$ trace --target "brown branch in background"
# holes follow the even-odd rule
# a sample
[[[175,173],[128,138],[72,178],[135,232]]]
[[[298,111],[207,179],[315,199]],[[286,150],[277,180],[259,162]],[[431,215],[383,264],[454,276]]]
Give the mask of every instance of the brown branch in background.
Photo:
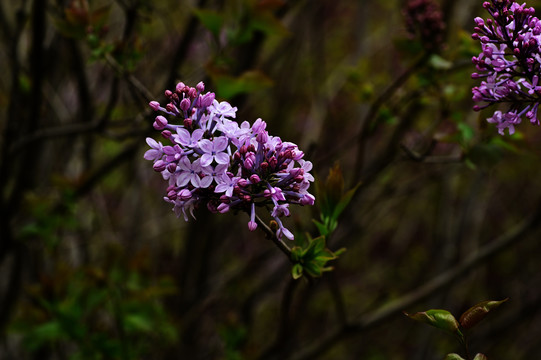
[[[357,152],[354,165],[351,182],[353,184],[359,181],[364,165],[364,158],[366,143],[367,139],[372,132],[370,128],[377,116],[378,112],[385,102],[389,100],[389,98],[405,84],[408,79],[426,63],[427,59],[427,54],[424,54],[408,68],[397,78],[394,81],[372,104],[369,110],[361,122],[361,128],[356,136],[357,146]]]
[[[480,248],[477,252],[473,253],[461,263],[447,270],[416,289],[398,298],[368,314],[360,316],[360,320],[340,326],[313,342],[312,346],[306,346],[292,358],[296,360],[303,360],[314,359],[329,349],[335,344],[349,336],[357,335],[383,323],[391,318],[401,314],[406,309],[427,298],[448,286],[462,277],[472,270],[479,267],[494,256],[511,246],[526,238],[527,233],[541,226],[541,201],[536,210],[529,218],[491,242]]]
[[[259,358],[260,360],[271,359],[275,359],[278,355],[281,359],[288,352],[289,342],[288,338],[291,330],[290,328],[291,324],[291,310],[295,291],[300,282],[292,278],[290,278],[284,290],[282,297],[277,333],[274,342],[263,353]]]
[[[178,76],[178,72],[177,69],[179,69],[187,58],[186,54],[196,34],[198,20],[196,16],[192,14],[189,19],[186,26],[182,37],[179,41],[174,54],[171,62],[172,66],[169,75],[166,80],[165,86],[162,88],[167,88],[173,85]],[[207,0],[199,0],[195,8],[201,8],[205,7]]]
[[[125,79],[131,85],[136,89],[139,94],[143,97],[145,101],[149,102],[156,98],[154,96],[133,74],[127,72],[110,54],[106,54],[105,57],[106,62],[116,71],[118,75]]]

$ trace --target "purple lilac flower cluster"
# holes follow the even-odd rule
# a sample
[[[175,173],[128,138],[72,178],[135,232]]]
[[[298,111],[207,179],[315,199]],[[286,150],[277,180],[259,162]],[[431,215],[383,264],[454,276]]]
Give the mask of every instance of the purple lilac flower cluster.
[[[272,208],[271,215],[277,223],[276,236],[294,239],[293,234],[283,225],[281,218],[290,214],[289,204],[313,205],[315,197],[307,191],[314,178],[309,172],[312,168],[312,163],[303,159],[304,154],[294,143],[282,141],[279,137],[269,135],[264,121],[258,119],[251,125],[245,121],[239,125],[235,120],[237,108],[224,101],[218,103],[213,92],[204,93],[204,85],[201,81],[195,88],[187,86],[181,82],[177,84],[175,91],[166,90],[165,95],[169,102],[163,108],[156,100],[149,103],[152,109],[163,114],[156,117],[153,125],[171,145],[165,145],[151,138],[145,139],[151,148],[144,155],[145,159],[153,161],[153,167],[169,183],[164,200],[174,205],[173,209],[177,216],[183,215],[188,222],[188,212],[193,216],[194,209],[203,205],[214,213],[223,213],[233,210],[247,211],[251,216],[247,227],[253,232],[256,228],[256,207]],[[172,124],[167,118],[176,120],[179,124]]]
[[[496,124],[499,133],[503,135],[506,128],[511,135],[515,132],[515,125],[519,124],[524,116],[532,123],[539,125],[538,109],[541,98],[541,85],[539,81],[541,74],[541,21],[534,16],[535,10],[524,3],[520,6],[516,1],[504,0],[484,1],[483,6],[489,13],[491,17],[485,20],[479,17],[475,18],[476,27],[474,29],[473,39],[481,41],[482,51],[479,56],[472,59],[478,71],[472,74],[473,79],[482,79],[481,84],[472,89],[473,101],[485,103],[473,107],[477,111],[495,104],[508,104],[507,111],[496,110],[487,121]]]
[[[431,0],[409,0],[406,4],[403,10],[404,18],[407,32],[412,39],[418,38],[425,50],[432,53],[440,50],[443,44],[445,25],[442,12],[438,4]]]

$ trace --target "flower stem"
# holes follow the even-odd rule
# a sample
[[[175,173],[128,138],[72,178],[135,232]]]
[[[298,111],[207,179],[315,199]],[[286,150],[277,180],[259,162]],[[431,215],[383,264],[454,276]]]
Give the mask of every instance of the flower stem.
[[[291,250],[287,244],[276,236],[276,235],[264,221],[257,215],[256,214],[255,219],[255,220],[258,225],[265,233],[268,238],[286,255],[291,262]]]

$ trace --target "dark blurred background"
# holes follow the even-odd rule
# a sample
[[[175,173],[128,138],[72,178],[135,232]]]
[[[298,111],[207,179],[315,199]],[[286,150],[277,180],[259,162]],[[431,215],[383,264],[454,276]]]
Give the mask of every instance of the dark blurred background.
[[[22,0],[0,2],[0,232],[0,359],[443,359],[448,352],[463,352],[457,340],[443,332],[412,321],[402,314],[436,308],[447,309],[457,316],[482,300],[510,299],[468,334],[471,353],[483,352],[490,359],[535,359],[541,355],[540,186],[540,128],[523,123],[515,135],[502,137],[486,120],[492,109],[477,113],[471,111],[471,59],[481,48],[471,38],[474,16],[484,16],[481,1],[315,0],[154,1],[146,0]],[[334,271],[311,281],[291,279],[289,260],[260,232],[248,232],[246,214],[213,215],[200,208],[194,220],[177,219],[163,198],[166,184],[143,157],[146,136],[160,137],[151,127],[155,115],[147,105],[150,100],[164,101],[164,89],[173,89],[179,80],[192,86],[203,80],[208,91],[238,107],[237,120],[254,122],[259,116],[267,122],[269,133],[298,144],[312,163],[316,182],[324,181],[331,167],[339,163],[348,189],[361,184],[327,244],[330,249],[348,249],[333,263]],[[298,234],[318,232],[310,218],[320,218],[317,206],[294,208],[286,224]]]

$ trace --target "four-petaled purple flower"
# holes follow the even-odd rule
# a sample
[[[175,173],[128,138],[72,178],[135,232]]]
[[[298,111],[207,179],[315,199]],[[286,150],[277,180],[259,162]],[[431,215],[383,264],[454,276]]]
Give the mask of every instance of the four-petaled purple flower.
[[[219,164],[229,164],[230,157],[227,153],[223,152],[227,148],[228,144],[228,140],[225,136],[215,137],[212,141],[205,138],[198,143],[200,150],[204,152],[201,157],[201,166],[208,166],[214,161]]]

